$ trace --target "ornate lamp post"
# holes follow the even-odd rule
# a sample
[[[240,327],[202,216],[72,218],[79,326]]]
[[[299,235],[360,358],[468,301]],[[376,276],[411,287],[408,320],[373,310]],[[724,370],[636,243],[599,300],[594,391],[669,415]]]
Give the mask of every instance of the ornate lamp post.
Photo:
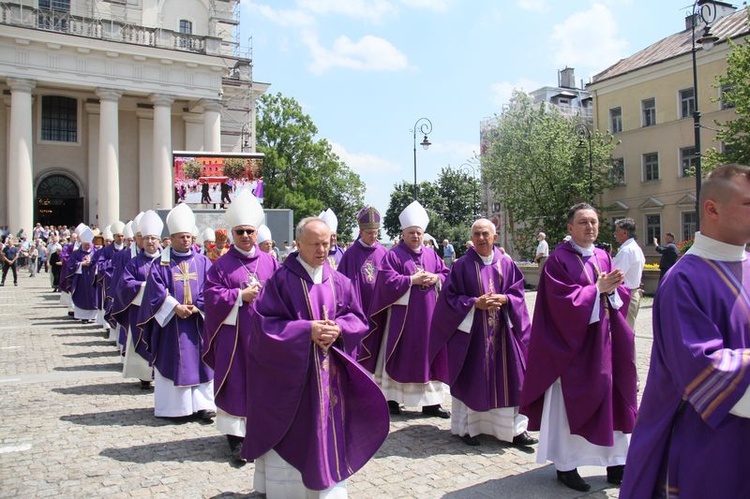
[[[473,202],[472,207],[472,215],[474,219],[478,216],[477,207],[479,184],[481,177],[476,167],[469,163],[464,163],[459,166],[459,170],[463,171],[471,178],[473,182],[472,189],[472,198]]]
[[[417,156],[416,152],[417,140],[417,129],[424,137],[420,144],[426,151],[432,143],[427,139],[427,135],[431,133],[432,129],[432,124],[430,120],[423,117],[416,121],[413,128],[413,158],[414,174],[413,197],[416,201],[418,197],[417,186]]]
[[[696,25],[699,21],[705,25],[701,37],[697,42],[702,45],[704,50],[710,50],[718,39],[710,33],[710,23],[716,19],[716,7],[710,0],[696,0],[693,6],[691,22],[691,40],[692,70],[694,102],[695,102],[693,115],[694,129],[695,164],[696,217],[696,231],[700,229],[700,194],[702,179],[702,157],[700,132],[701,124],[701,118],[699,107],[697,64]]]

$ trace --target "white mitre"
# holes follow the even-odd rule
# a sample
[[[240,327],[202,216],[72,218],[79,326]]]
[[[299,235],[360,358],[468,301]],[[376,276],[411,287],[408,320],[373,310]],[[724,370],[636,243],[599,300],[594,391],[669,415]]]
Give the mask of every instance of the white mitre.
[[[338,222],[337,217],[333,211],[329,207],[317,217],[322,220],[329,226],[331,233],[337,234]]]
[[[265,225],[261,225],[257,230],[257,243],[260,244],[266,241],[272,240],[272,235],[270,229]]]
[[[81,232],[86,228],[88,228],[88,226],[87,225],[83,223],[79,223],[76,227],[74,231],[74,232],[80,236]]]
[[[93,240],[95,234],[94,233],[89,227],[84,225],[84,227],[80,230],[79,235],[79,239],[84,243],[91,243]]]
[[[257,229],[265,222],[265,214],[261,205],[255,196],[248,189],[243,189],[234,197],[229,207],[226,211],[224,217],[230,229],[239,226],[251,226]]]
[[[120,234],[124,234],[125,223],[119,220],[109,226],[112,235]]]
[[[140,233],[140,221],[144,214],[144,212],[139,212],[134,219],[133,219],[131,228],[133,232],[134,235]]]
[[[102,232],[103,238],[106,240],[110,240],[110,241],[114,239],[112,230],[111,229],[111,225],[107,225]]]
[[[216,239],[215,232],[212,228],[208,227],[201,234],[201,242],[212,241],[210,242],[215,242]]]
[[[424,232],[429,224],[429,217],[426,211],[420,203],[415,200],[402,211],[399,216],[399,220],[402,230],[414,226],[421,228]]]
[[[184,203],[181,203],[171,210],[167,216],[167,220],[166,220],[169,233],[171,235],[179,233],[188,233],[192,234],[195,228],[195,215],[188,205]]]
[[[123,234],[125,239],[132,239],[134,238],[134,234],[132,228],[133,223],[134,222],[130,221],[125,224],[123,231]]]
[[[164,223],[156,212],[152,210],[145,212],[140,220],[140,231],[142,236],[154,236],[161,239]]]

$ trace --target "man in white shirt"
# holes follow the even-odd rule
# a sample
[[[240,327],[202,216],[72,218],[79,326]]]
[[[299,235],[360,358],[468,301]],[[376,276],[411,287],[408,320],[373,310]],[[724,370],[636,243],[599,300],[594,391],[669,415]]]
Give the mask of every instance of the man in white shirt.
[[[614,266],[625,274],[624,284],[630,291],[630,299],[627,316],[627,322],[633,329],[638,312],[642,295],[641,282],[642,272],[645,265],[645,257],[642,250],[635,241],[636,225],[632,218],[625,218],[615,221],[615,239],[621,245],[613,260]]]
[[[546,235],[544,232],[540,232],[537,236],[538,244],[536,251],[535,260],[538,264],[541,269],[549,256],[549,246],[546,240]]]

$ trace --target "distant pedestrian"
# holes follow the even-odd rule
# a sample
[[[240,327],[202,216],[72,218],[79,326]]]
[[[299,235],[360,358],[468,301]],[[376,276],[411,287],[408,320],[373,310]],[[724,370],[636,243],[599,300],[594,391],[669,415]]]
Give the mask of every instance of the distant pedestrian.
[[[538,245],[536,250],[535,261],[541,269],[549,256],[549,246],[546,240],[546,234],[543,232],[539,232],[537,236]]]
[[[455,260],[455,250],[453,246],[448,239],[444,239],[442,243],[443,249],[443,260],[446,267],[450,268]]]
[[[660,283],[666,273],[677,261],[679,255],[677,246],[674,244],[675,237],[672,232],[666,232],[666,244],[660,247],[658,239],[654,236],[653,241],[656,251],[661,254],[659,265],[660,273],[659,281]]]

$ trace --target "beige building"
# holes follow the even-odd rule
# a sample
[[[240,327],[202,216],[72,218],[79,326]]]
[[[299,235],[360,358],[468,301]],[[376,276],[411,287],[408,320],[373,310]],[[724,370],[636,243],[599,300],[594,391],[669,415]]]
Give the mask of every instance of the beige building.
[[[655,236],[661,244],[665,232],[673,232],[678,242],[692,237],[696,227],[695,178],[689,174],[695,163],[694,119],[695,101],[692,66],[692,17],[687,17],[685,30],[661,40],[599,73],[587,87],[594,99],[594,124],[597,129],[610,131],[620,143],[613,150],[614,163],[612,175],[622,184],[603,195],[601,205],[612,207],[604,215],[610,220],[629,216],[636,221],[640,243],[650,262],[658,258],[652,241]],[[721,150],[722,144],[716,142],[715,121],[723,122],[733,118],[734,112],[721,102],[722,89],[716,87],[716,76],[726,73],[726,59],[732,48],[726,41],[747,35],[747,10],[736,11],[730,4],[715,2],[718,17],[710,24],[710,32],[720,39],[709,51],[696,44],[698,107],[701,114],[701,149],[717,148]],[[699,21],[695,27],[695,37],[699,40],[706,26]]]
[[[119,219],[128,220],[143,209],[172,207],[174,197],[171,156],[172,150],[254,152],[254,103],[269,85],[252,81],[252,59],[239,46],[239,0],[0,0],[0,136],[0,224],[15,232],[23,227],[29,234],[34,222],[57,224],[95,223],[102,227]]]

